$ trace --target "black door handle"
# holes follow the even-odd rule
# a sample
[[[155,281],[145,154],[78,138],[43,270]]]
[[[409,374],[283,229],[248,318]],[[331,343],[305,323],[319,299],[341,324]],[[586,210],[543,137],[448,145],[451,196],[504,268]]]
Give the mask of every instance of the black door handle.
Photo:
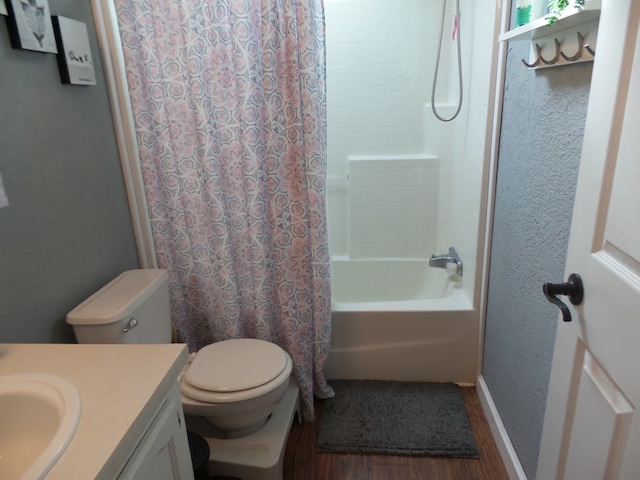
[[[570,301],[574,305],[581,305],[584,295],[582,280],[578,274],[572,273],[569,277],[567,282],[558,284],[548,283],[543,284],[543,291],[545,296],[549,302],[553,303],[560,308],[563,318],[565,322],[571,321],[571,316],[569,308],[556,296],[559,295],[563,295],[568,296]]]

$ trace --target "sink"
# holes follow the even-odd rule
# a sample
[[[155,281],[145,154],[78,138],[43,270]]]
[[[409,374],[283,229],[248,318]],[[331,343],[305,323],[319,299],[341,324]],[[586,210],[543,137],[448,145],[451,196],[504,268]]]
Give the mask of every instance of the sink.
[[[22,373],[0,376],[0,478],[30,480],[43,478],[63,453],[75,433],[80,418],[81,406],[80,394],[76,387],[68,381],[55,375],[38,373]]]

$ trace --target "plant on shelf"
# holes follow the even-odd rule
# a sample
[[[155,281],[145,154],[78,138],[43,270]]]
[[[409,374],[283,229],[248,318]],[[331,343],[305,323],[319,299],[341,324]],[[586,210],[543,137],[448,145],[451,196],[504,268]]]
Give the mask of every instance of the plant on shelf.
[[[551,25],[555,23],[560,17],[562,11],[569,7],[570,5],[577,9],[580,9],[584,7],[584,0],[549,0],[549,13],[546,17],[547,25]]]

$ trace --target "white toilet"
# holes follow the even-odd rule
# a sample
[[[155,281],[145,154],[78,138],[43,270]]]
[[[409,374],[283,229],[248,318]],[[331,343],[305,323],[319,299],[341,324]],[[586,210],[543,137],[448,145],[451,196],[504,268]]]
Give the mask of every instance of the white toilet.
[[[212,344],[191,355],[190,361],[181,374],[180,381],[184,413],[205,417],[215,428],[216,437],[224,438],[236,438],[245,436],[260,429],[266,422],[285,394],[292,369],[291,357],[277,345],[258,339],[233,339]],[[167,273],[161,269],[127,270],[67,314],[67,322],[73,326],[78,343],[170,343],[172,334]]]

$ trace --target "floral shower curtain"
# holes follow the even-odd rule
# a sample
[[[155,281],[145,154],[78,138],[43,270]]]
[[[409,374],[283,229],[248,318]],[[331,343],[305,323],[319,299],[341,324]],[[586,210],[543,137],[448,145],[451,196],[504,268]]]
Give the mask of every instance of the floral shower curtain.
[[[259,338],[277,343],[292,356],[307,420],[313,420],[313,394],[324,397],[333,395],[322,374],[329,346],[331,298],[325,205],[326,175],[326,143],[324,25],[322,0],[115,0],[137,133],[141,165],[159,267],[169,270],[173,317],[179,337],[193,351],[216,341],[242,337]]]

